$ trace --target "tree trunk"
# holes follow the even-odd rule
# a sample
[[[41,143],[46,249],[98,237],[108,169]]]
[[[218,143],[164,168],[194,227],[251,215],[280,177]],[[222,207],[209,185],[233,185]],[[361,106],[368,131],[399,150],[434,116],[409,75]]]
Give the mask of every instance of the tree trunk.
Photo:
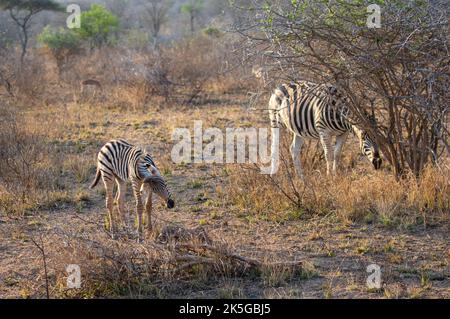
[[[193,12],[191,12],[190,19],[190,24],[191,32],[193,35],[194,31],[194,23],[195,17]]]
[[[21,36],[21,48],[22,50],[20,60],[20,68],[22,69],[27,51],[28,39],[27,25],[22,25],[21,28],[21,30],[23,34],[23,39]]]

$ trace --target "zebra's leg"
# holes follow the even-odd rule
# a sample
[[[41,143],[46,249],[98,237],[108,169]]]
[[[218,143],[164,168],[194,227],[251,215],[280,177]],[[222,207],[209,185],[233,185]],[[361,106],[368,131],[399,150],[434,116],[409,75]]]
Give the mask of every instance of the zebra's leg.
[[[327,169],[327,175],[330,175],[332,162],[333,162],[334,148],[332,142],[331,136],[329,134],[321,133],[320,134],[320,140],[323,148],[326,161]]]
[[[146,225],[147,230],[150,231],[152,230],[152,222],[151,218],[152,208],[152,189],[149,187],[147,187],[147,196],[145,205],[145,209],[147,218]]]
[[[132,179],[133,192],[135,197],[136,205],[137,222],[138,242],[140,242],[142,235],[143,230],[142,223],[143,205],[142,203],[141,192],[140,190],[142,182],[136,179]]]
[[[275,175],[279,167],[279,143],[280,137],[279,128],[277,127],[272,127],[271,130],[272,137],[271,148],[271,164],[270,175]]]
[[[126,183],[126,182],[118,180],[116,180],[118,188],[117,193],[117,197],[116,195],[117,200],[119,216],[120,223],[125,226],[126,226],[125,205]]]
[[[333,172],[334,173],[336,173],[337,169],[338,169],[341,156],[343,147],[348,136],[348,133],[344,133],[336,137],[336,140],[334,152]]]
[[[303,174],[301,164],[301,160],[300,153],[304,140],[301,136],[294,134],[294,135],[290,150],[296,172],[298,176],[302,179],[303,179]]]
[[[115,225],[113,215],[113,210],[114,206],[113,199],[113,195],[114,181],[112,180],[108,177],[102,174],[102,178],[105,186],[106,200],[106,206],[108,210],[109,228],[110,228],[111,236],[114,240]]]
[[[119,192],[117,191],[115,196],[114,199],[114,204],[116,205],[117,204],[118,206],[119,200]]]
[[[275,175],[279,167],[279,150],[280,136],[279,119],[278,110],[280,106],[279,101],[275,95],[272,95],[269,102],[269,114],[271,125],[271,162],[270,175]]]
[[[82,84],[79,92],[79,100],[82,100],[84,91],[84,88]],[[78,100],[77,101],[78,103]]]

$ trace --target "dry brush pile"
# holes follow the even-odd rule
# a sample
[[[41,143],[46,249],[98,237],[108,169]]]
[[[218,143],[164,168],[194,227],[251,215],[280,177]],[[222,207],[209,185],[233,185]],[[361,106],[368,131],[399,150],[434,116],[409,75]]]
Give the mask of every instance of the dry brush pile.
[[[106,232],[98,231],[94,234],[82,231],[93,226],[103,227],[97,223],[78,218],[83,224],[82,229],[53,229],[40,235],[41,241],[35,239],[40,255],[41,263],[39,267],[42,274],[41,279],[25,289],[37,296],[44,296],[47,289],[51,298],[71,297],[162,297],[182,287],[183,282],[212,281],[233,277],[260,278],[269,285],[278,283],[299,274],[303,276],[312,276],[314,271],[311,265],[300,260],[280,262],[273,262],[269,256],[262,258],[251,257],[249,252],[241,252],[221,239],[211,239],[203,228],[186,229],[178,226],[166,226],[152,234],[152,239],[141,243],[123,236],[118,240],[111,240]],[[68,289],[67,284],[67,274],[66,267],[71,264],[80,265],[82,284],[81,289]],[[42,261],[45,255],[45,269]]]

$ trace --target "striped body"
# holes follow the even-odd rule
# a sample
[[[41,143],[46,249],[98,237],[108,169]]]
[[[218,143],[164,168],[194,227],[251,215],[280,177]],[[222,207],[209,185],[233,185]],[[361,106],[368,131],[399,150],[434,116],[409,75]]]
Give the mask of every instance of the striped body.
[[[147,168],[155,165],[150,155],[144,153],[141,149],[134,146],[122,139],[114,140],[107,143],[103,146],[98,154],[98,168],[102,174],[103,178],[111,179],[112,180],[116,178],[120,179],[122,181],[126,181],[130,179],[144,180],[150,173]]]
[[[142,234],[142,216],[143,206],[141,197],[143,190],[147,190],[147,197],[145,207],[148,219],[147,224],[148,228],[151,229],[152,193],[153,191],[167,203],[168,208],[174,207],[174,202],[165,182],[158,170],[151,156],[139,148],[122,139],[117,139],[109,142],[104,145],[98,153],[97,162],[97,175],[90,188],[95,187],[101,176],[105,185],[106,193],[106,206],[108,207],[111,230],[113,234],[115,224],[113,214],[113,205],[112,194],[115,181],[118,186],[118,191],[116,197],[119,207],[119,216],[123,221],[125,192],[126,188],[126,181],[130,180],[132,185],[134,196],[136,200],[136,209],[138,217],[138,234]]]
[[[281,85],[275,90],[270,99],[269,106],[269,111],[273,136],[278,133],[279,123],[283,124],[294,136],[291,151],[297,173],[302,176],[299,154],[304,138],[319,139],[323,146],[327,163],[327,173],[330,173],[331,169],[335,172],[337,167],[342,149],[349,132],[353,132],[359,138],[361,151],[374,165],[377,170],[381,164],[377,145],[371,140],[368,134],[348,121],[349,111],[345,103],[345,99],[336,87],[328,84],[317,84],[305,81]],[[274,146],[272,143],[272,174],[276,171]],[[336,137],[335,145],[331,142],[332,137]]]
[[[326,85],[318,85],[307,81],[288,85],[284,84],[275,90],[275,97],[280,110],[278,113],[283,124],[293,133],[303,137],[319,139],[321,132],[327,132],[334,135],[339,135],[350,130],[352,126],[345,118],[347,112],[345,107],[343,98],[334,87]]]

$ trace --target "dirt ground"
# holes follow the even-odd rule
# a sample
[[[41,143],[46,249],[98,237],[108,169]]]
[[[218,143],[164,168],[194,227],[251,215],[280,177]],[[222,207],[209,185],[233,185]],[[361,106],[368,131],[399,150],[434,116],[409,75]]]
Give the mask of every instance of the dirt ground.
[[[420,225],[402,229],[369,222],[352,222],[344,223],[332,214],[318,216],[307,215],[287,220],[274,220],[254,217],[243,212],[226,199],[226,165],[175,164],[170,161],[171,133],[175,127],[188,127],[192,133],[194,120],[202,119],[205,126],[229,127],[254,125],[258,127],[267,127],[266,113],[248,109],[245,97],[237,99],[227,96],[198,107],[186,107],[156,108],[145,112],[116,109],[102,109],[68,102],[64,109],[56,106],[41,110],[26,111],[25,117],[32,119],[46,131],[49,142],[69,146],[85,167],[88,175],[77,182],[72,175],[63,173],[61,177],[71,200],[60,200],[24,216],[0,215],[0,298],[45,298],[45,280],[41,252],[30,239],[42,236],[50,281],[50,296],[58,297],[55,276],[62,266],[57,260],[58,249],[64,240],[63,232],[75,232],[79,236],[111,241],[104,229],[106,210],[104,206],[103,187],[100,183],[94,191],[87,189],[95,174],[95,156],[100,146],[110,139],[120,137],[141,145],[149,145],[159,167],[166,176],[176,200],[176,207],[169,211],[155,198],[154,222],[158,228],[168,225],[177,225],[189,229],[201,226],[213,240],[225,242],[241,255],[263,259],[268,258],[275,261],[303,260],[306,271],[290,276],[275,273],[265,276],[232,276],[192,280],[175,277],[169,284],[162,279],[152,282],[152,290],[136,296],[124,295],[119,297],[182,298],[441,298],[450,298],[450,230],[448,224]],[[370,274],[365,270],[371,263],[381,266],[382,288],[370,290],[365,283]],[[133,212],[133,200],[129,190],[127,194],[127,211]],[[133,224],[134,215],[130,215],[128,224]],[[233,169],[240,169],[238,165],[231,165]],[[112,297],[106,294],[98,297]]]

